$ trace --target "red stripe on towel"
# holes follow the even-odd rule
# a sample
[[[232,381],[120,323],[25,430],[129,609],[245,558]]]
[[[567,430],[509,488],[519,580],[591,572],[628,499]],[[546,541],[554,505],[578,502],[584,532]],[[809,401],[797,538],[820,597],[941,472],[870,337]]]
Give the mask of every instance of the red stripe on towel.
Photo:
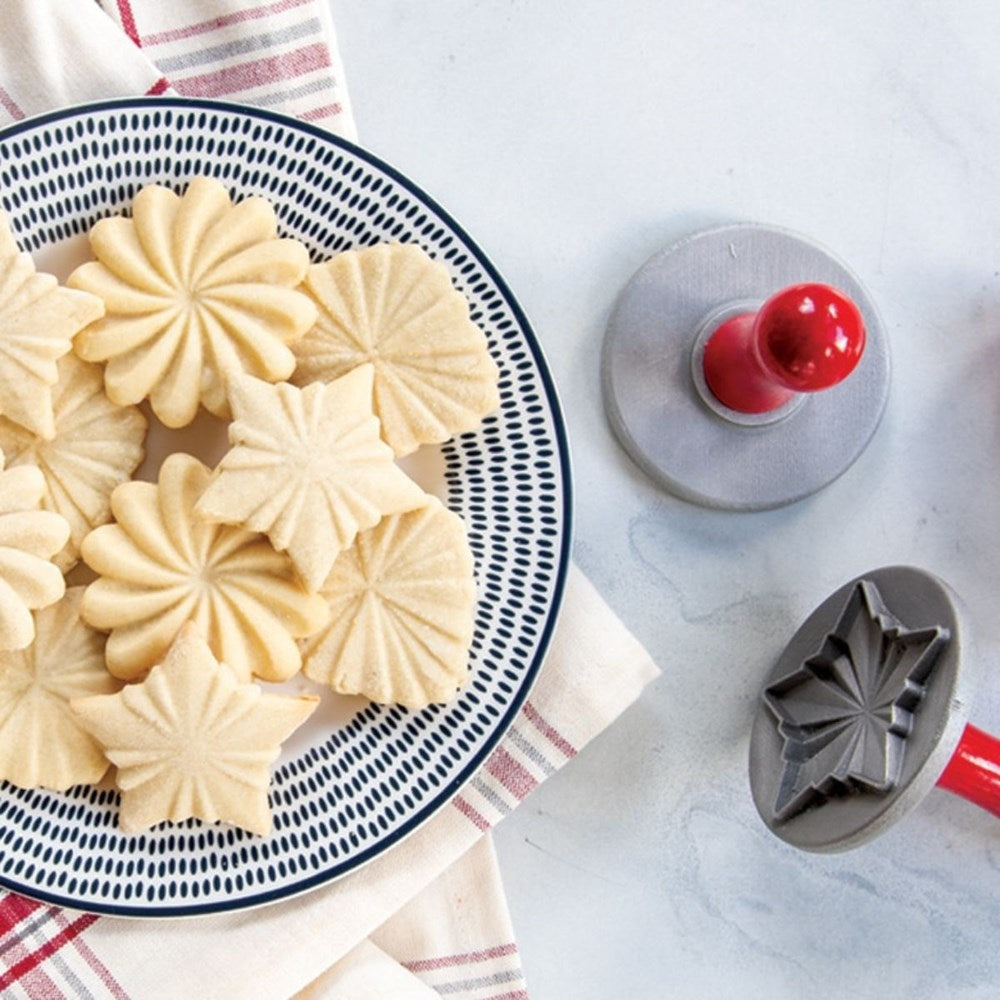
[[[175,89],[184,96],[207,97],[217,97],[263,86],[273,86],[277,81],[294,78],[330,66],[329,50],[324,43],[316,43],[282,55],[267,57],[228,67],[212,72],[173,81]]]

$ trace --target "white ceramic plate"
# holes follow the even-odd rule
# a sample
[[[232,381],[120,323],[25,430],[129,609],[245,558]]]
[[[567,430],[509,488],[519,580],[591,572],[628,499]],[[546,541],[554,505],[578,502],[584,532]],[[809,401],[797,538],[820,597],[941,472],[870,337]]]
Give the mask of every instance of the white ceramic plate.
[[[237,198],[260,194],[275,205],[282,234],[302,239],[317,262],[349,248],[390,240],[414,241],[448,266],[456,286],[467,296],[500,370],[501,408],[478,431],[421,452],[408,468],[466,521],[476,562],[480,596],[471,659],[472,679],[455,702],[417,712],[324,694],[321,708],[285,747],[271,788],[275,832],[263,839],[225,825],[165,824],[141,836],[118,832],[116,791],[78,787],[65,794],[0,787],[0,886],[57,904],[119,915],[174,916],[242,908],[288,897],[343,875],[381,854],[448,802],[496,745],[527,695],[550,639],[565,579],[570,535],[570,481],[566,437],[552,382],[528,322],[497,272],[456,222],[401,174],[365,152],[316,128],[273,113],[211,102],[149,97],[89,105],[26,121],[0,132],[0,199],[22,248],[32,253],[40,267],[62,276],[86,254],[85,232],[101,216],[126,212],[138,188],[155,181],[181,191],[196,174],[218,177]],[[190,450],[211,463],[225,446],[225,426],[204,415],[182,435],[154,425],[147,444],[150,458],[138,475],[154,479],[160,459],[173,450]],[[286,685],[297,691],[311,686],[298,677]]]

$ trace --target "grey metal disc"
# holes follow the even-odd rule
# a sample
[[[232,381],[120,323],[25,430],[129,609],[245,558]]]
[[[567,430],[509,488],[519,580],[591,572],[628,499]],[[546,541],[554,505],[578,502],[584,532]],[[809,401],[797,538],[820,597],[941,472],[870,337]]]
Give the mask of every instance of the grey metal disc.
[[[751,789],[756,808],[771,831],[793,846],[812,851],[844,851],[874,838],[918,804],[937,781],[955,750],[967,720],[967,687],[975,659],[965,618],[957,598],[942,581],[920,569],[896,566],[873,570],[847,583],[823,602],[797,631],[764,682],[751,733],[749,763]],[[884,730],[885,744],[877,743]]]
[[[653,256],[633,277],[621,294],[610,319],[604,343],[602,373],[605,406],[615,434],[636,462],[670,491],[692,502],[731,510],[759,510],[785,505],[815,492],[845,471],[864,449],[878,425],[888,397],[890,368],[888,340],[874,303],[856,276],[829,252],[808,239],[781,229],[755,224],[735,224],[694,234]],[[743,311],[756,309],[768,296],[790,284],[821,281],[841,289],[859,306],[867,331],[866,349],[855,371],[839,385],[820,392],[805,394],[780,413],[750,419],[719,404],[699,379],[700,359],[692,354],[703,347],[706,329],[738,304]]]

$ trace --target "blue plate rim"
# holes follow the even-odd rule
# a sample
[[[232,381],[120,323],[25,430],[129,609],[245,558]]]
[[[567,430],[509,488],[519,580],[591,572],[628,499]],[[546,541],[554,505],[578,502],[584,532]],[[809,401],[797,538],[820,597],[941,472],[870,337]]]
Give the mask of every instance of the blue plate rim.
[[[202,110],[241,114],[302,132],[339,147],[385,173],[432,210],[459,236],[485,272],[489,275],[523,331],[544,388],[558,448],[564,500],[562,514],[563,534],[549,614],[540,635],[535,655],[525,674],[525,679],[506,712],[487,740],[458,776],[440,790],[438,794],[383,841],[359,853],[348,862],[333,865],[322,872],[283,887],[232,900],[156,908],[84,902],[21,884],[0,872],[0,887],[48,904],[116,917],[155,918],[200,916],[245,910],[283,901],[328,884],[359,869],[399,843],[448,804],[481,767],[506,734],[529,695],[547,653],[560,612],[568,574],[573,531],[573,489],[569,441],[560,400],[546,360],[532,325],[502,275],[468,232],[433,198],[396,168],[359,145],[312,124],[282,113],[231,102],[170,96],[117,98],[83,103],[23,119],[0,129],[0,144],[31,129],[82,116],[116,110],[148,111],[175,108],[183,111]]]

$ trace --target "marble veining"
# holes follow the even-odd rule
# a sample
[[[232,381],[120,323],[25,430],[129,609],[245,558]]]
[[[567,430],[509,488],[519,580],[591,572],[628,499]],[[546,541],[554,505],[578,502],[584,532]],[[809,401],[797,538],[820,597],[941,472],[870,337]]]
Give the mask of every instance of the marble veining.
[[[919,564],[962,593],[985,665],[1000,661],[1000,377],[1000,59],[1000,6],[991,3],[745,4],[732,0],[603,2],[399,4],[398,0],[370,0],[332,5],[362,141],[444,201],[505,275],[540,336],[565,408],[573,452],[578,562],[664,670],[640,701],[497,828],[496,844],[532,1000],[875,998],[994,1000],[1000,993],[1000,829],[995,818],[938,789],[879,839],[845,854],[807,855],[774,838],[755,812],[747,776],[748,737],[762,682],[800,622],[839,585],[876,565]],[[700,227],[758,220],[808,234],[844,259],[872,292],[894,352],[887,414],[868,448],[843,476],[815,496],[780,511],[738,515],[700,509],[665,495],[617,448],[604,418],[598,369],[603,332],[616,296],[636,268],[656,251]],[[969,716],[982,729],[1000,731],[1000,681],[987,669]]]

